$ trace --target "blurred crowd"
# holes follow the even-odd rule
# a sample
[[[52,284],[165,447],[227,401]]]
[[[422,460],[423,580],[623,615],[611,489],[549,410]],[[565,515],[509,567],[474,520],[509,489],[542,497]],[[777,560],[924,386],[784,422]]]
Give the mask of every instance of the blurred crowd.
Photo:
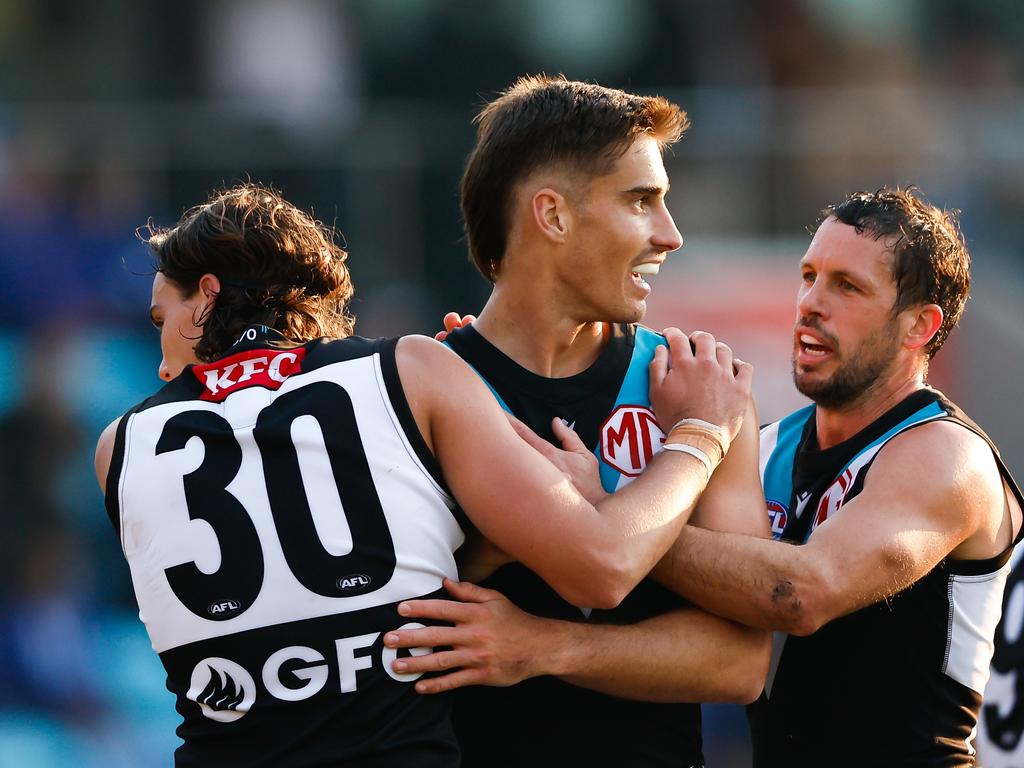
[[[917,182],[937,204],[964,209],[963,224],[976,259],[998,267],[1004,283],[1022,280],[1024,149],[1018,134],[1024,115],[1024,19],[1013,0],[722,0],[338,0],[217,0],[174,2],[0,0],[0,293],[0,508],[5,530],[0,543],[0,765],[169,765],[176,716],[135,611],[126,570],[92,475],[92,450],[101,427],[157,387],[158,338],[146,328],[152,265],[135,231],[149,222],[167,225],[215,186],[247,177],[272,184],[345,234],[357,291],[357,333],[372,336],[431,330],[445,309],[478,309],[487,287],[467,263],[457,207],[457,185],[478,104],[521,74],[540,70],[671,97],[690,111],[694,129],[667,164],[675,185],[669,202],[687,242],[733,243],[747,251],[780,238],[799,238],[822,205],[855,188]]]

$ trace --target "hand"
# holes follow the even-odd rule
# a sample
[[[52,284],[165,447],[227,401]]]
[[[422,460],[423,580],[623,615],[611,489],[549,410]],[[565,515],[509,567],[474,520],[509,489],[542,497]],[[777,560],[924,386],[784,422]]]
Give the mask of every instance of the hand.
[[[506,413],[508,419],[520,437],[555,465],[589,503],[595,504],[607,495],[601,483],[597,458],[585,445],[575,432],[559,418],[552,419],[552,430],[563,446],[561,450],[540,437],[525,424],[511,414]]]
[[[658,347],[650,367],[650,399],[660,425],[667,430],[683,418],[698,418],[722,427],[732,440],[738,433],[751,396],[752,366],[733,357],[731,349],[706,332],[696,331],[688,337],[676,328],[668,328],[664,332],[670,348]]]
[[[439,332],[434,336],[435,340],[440,342],[445,340],[448,334],[452,331],[470,324],[476,320],[476,316],[471,314],[461,316],[455,312],[447,312],[443,319],[445,330]]]
[[[500,593],[465,582],[453,582],[446,579],[443,585],[453,597],[462,602],[432,599],[405,601],[398,606],[398,612],[405,618],[426,618],[448,622],[455,626],[430,626],[422,628],[390,631],[384,636],[384,644],[390,648],[446,647],[451,649],[397,659],[392,664],[394,671],[405,674],[448,672],[442,675],[417,681],[416,690],[420,693],[438,693],[469,685],[509,686],[544,672],[538,665],[544,645],[542,634],[546,621],[521,611]]]

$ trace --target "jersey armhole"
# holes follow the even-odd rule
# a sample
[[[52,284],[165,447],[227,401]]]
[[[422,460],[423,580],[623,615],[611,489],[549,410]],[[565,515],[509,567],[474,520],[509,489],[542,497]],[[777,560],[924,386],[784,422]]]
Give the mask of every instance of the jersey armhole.
[[[128,424],[138,409],[133,408],[122,416],[115,431],[115,438],[104,488],[104,502],[107,515],[119,540],[121,536],[120,513],[120,483],[125,457]]]
[[[381,376],[392,411],[404,436],[416,459],[438,490],[446,499],[460,525],[465,531],[470,524],[467,517],[458,505],[446,483],[438,460],[426,443],[408,403],[397,368],[396,349],[399,337],[382,340],[378,352]]]

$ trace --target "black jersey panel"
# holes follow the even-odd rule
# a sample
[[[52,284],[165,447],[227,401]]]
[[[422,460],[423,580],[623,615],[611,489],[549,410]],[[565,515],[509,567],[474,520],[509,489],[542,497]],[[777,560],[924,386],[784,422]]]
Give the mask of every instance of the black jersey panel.
[[[393,603],[353,612],[259,628],[186,645],[163,652],[160,657],[168,671],[168,687],[177,698],[177,708],[184,720],[177,733],[186,743],[175,752],[177,766],[429,766],[452,768],[458,764],[458,749],[449,723],[450,701],[447,695],[423,696],[415,692],[412,680],[395,680],[385,671],[395,654],[383,647],[383,633],[404,624]],[[190,687],[172,681],[190,681]],[[441,597],[441,591],[425,597]]]

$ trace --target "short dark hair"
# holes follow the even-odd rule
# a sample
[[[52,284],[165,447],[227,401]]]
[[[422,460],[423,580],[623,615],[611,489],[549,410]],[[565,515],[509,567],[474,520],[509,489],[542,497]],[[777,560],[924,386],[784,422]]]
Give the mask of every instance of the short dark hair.
[[[825,208],[819,223],[830,217],[853,227],[860,233],[869,232],[876,240],[894,236],[892,269],[897,289],[897,297],[893,309],[894,314],[918,304],[931,303],[941,307],[944,317],[940,328],[925,349],[929,359],[934,357],[962,316],[970,291],[970,256],[959,227],[957,211],[941,210],[924,200],[915,186],[904,188],[882,188],[874,192],[861,191],[850,194],[841,202]]]
[[[256,183],[245,183],[232,188],[213,191],[206,203],[189,209],[173,228],[158,228],[149,223],[139,234],[155,255],[155,268],[185,296],[193,296],[203,275],[210,272],[219,278],[222,286],[211,308],[195,322],[204,329],[194,351],[199,360],[208,362],[228,350],[249,324],[262,323],[275,328],[288,338],[299,343],[323,336],[342,337],[351,335],[355,322],[346,309],[354,291],[346,263],[347,254],[335,241],[335,232],[282,198],[277,191]]]
[[[471,258],[481,273],[493,283],[497,276],[507,243],[512,192],[516,184],[540,167],[560,165],[595,176],[611,173],[617,160],[640,135],[651,135],[663,147],[679,140],[690,125],[685,111],[660,96],[641,96],[592,84],[539,75],[521,78],[477,114],[477,143],[470,154],[461,183],[461,205]]]

